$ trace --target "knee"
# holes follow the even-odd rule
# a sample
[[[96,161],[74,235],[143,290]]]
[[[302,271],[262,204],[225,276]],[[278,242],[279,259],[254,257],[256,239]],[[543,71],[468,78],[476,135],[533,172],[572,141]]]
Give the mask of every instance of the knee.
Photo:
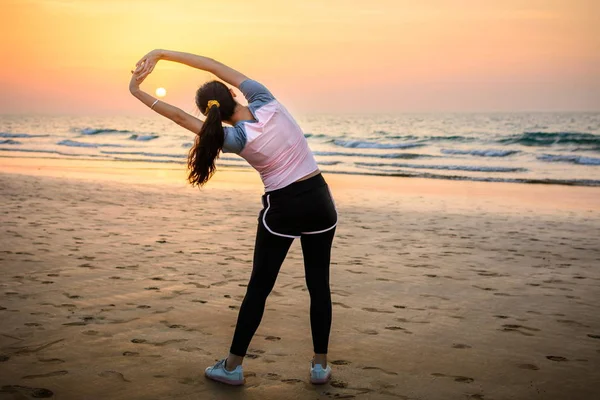
[[[330,298],[330,291],[329,282],[324,281],[322,282],[313,282],[307,283],[307,287],[310,295],[313,299],[317,298],[326,299]]]
[[[272,289],[271,286],[258,285],[254,285],[250,284],[247,289],[245,297],[243,302],[250,301],[260,301],[265,302]]]

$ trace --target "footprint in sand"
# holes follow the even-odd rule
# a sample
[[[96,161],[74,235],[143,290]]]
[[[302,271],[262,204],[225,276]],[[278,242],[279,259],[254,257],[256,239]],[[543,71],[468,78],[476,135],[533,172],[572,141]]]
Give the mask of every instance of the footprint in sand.
[[[384,329],[395,331],[399,330],[404,332],[402,333],[411,334],[413,333],[409,331],[404,328],[397,326],[388,326]]]
[[[266,335],[265,340],[273,341],[277,341],[282,339],[281,338],[276,336],[267,336]]]
[[[373,366],[366,366],[361,368],[364,370],[378,370],[386,374],[391,375],[399,375],[395,372],[386,370],[379,367]]]
[[[192,285],[196,287],[196,288],[205,289],[210,288],[210,285],[206,285],[195,282],[186,282],[183,284],[188,285]]]
[[[54,396],[54,394],[51,390],[43,388],[37,388],[18,385],[5,385],[0,388],[0,393],[19,394],[35,398],[50,398]]]
[[[506,325],[502,325],[503,329],[499,329],[500,331],[509,332],[517,332],[523,335],[528,336],[535,336],[534,334],[523,331],[523,330],[532,331],[540,331],[540,329],[528,327],[516,324],[504,324]]]
[[[172,343],[176,343],[185,342],[189,340],[187,339],[175,339],[167,340],[163,342],[151,342],[145,339],[141,339],[135,338],[131,340],[132,343],[141,344],[147,344],[159,347],[165,346]]]
[[[366,308],[362,308],[363,311],[379,313],[394,313],[394,311],[382,310],[381,310],[374,308],[368,307]]]
[[[588,334],[587,336],[591,338],[598,339],[600,339],[600,335],[592,334]]]
[[[518,368],[522,369],[531,370],[537,370],[541,369],[537,366],[533,364],[520,364],[519,363]]]
[[[38,361],[51,364],[57,364],[64,363],[65,361],[65,360],[57,358],[51,358],[47,359],[39,358]]]
[[[456,376],[448,375],[440,373],[433,373],[430,375],[438,377],[443,377],[454,378],[454,381],[462,383],[470,383],[474,382],[474,379],[469,377],[460,376]]]
[[[405,318],[395,318],[398,322],[409,323],[425,324],[429,324],[431,322],[429,321],[421,321],[409,320]]]
[[[193,376],[195,377],[189,377],[183,378],[178,380],[178,383],[188,385],[200,385],[204,384],[204,378],[203,376],[199,377],[197,376]]]
[[[118,269],[137,270],[140,267],[137,265],[130,265],[128,266],[120,266],[114,267]]]
[[[330,385],[333,387],[338,388],[346,388],[348,387],[348,383],[337,379],[334,379],[330,381]]]
[[[98,374],[99,376],[108,378],[117,379],[124,382],[131,382],[130,380],[126,379],[122,373],[116,371],[108,370],[107,371],[103,371]]]
[[[343,360],[335,360],[330,362],[331,364],[336,365],[348,365],[352,363],[351,362],[346,360],[341,359]]]
[[[43,374],[31,375],[23,376],[22,379],[28,379],[43,378],[47,377],[60,376],[68,374],[68,371],[64,370],[59,370],[61,371],[55,371]]]
[[[356,396],[352,394],[346,394],[334,393],[327,391],[326,391],[321,394],[325,395],[330,398],[339,399],[354,399]]]
[[[336,305],[346,309],[350,309],[351,307],[345,304],[338,302],[332,302],[332,305]]]
[[[282,379],[281,382],[292,384],[297,383],[302,383],[302,380],[293,378],[288,378],[290,379]]]
[[[552,361],[560,362],[564,362],[569,360],[568,359],[564,357],[558,356],[546,356],[546,358]]]
[[[472,285],[473,287],[486,291],[496,291],[497,289],[489,287],[483,287],[476,285]]]
[[[467,349],[472,348],[471,346],[464,344],[456,343],[452,345],[452,348],[461,349]]]
[[[567,320],[559,319],[557,322],[568,325],[573,326],[588,328],[591,326],[571,320]]]
[[[356,328],[354,329],[360,333],[368,335],[378,335],[379,332],[377,330],[369,329],[360,329]]]

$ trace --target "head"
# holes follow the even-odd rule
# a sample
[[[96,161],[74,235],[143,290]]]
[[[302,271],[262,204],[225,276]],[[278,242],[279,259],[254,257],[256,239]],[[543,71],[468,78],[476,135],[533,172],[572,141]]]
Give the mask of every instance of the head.
[[[189,152],[188,159],[188,167],[190,171],[188,177],[188,181],[193,185],[202,186],[208,181],[215,171],[215,162],[222,148],[224,140],[224,133],[222,122],[230,121],[233,115],[237,105],[229,88],[224,84],[218,81],[212,81],[204,84],[197,90],[196,97],[196,105],[200,111],[206,118],[200,131],[196,137],[195,142]],[[209,102],[212,104],[209,108]]]

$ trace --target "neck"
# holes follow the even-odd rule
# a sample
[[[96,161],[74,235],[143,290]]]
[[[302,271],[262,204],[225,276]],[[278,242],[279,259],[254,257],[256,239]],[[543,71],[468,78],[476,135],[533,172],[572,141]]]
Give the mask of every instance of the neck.
[[[234,125],[240,121],[249,120],[253,121],[254,117],[247,106],[243,106],[239,104],[236,104],[234,112],[231,118],[228,122],[232,125]]]

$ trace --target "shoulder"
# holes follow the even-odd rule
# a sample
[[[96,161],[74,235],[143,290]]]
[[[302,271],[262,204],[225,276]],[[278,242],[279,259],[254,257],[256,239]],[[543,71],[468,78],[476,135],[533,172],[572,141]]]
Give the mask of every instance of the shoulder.
[[[245,79],[239,86],[240,90],[246,99],[251,110],[254,111],[266,104],[276,99],[271,92],[262,84],[254,80],[250,79]]]

